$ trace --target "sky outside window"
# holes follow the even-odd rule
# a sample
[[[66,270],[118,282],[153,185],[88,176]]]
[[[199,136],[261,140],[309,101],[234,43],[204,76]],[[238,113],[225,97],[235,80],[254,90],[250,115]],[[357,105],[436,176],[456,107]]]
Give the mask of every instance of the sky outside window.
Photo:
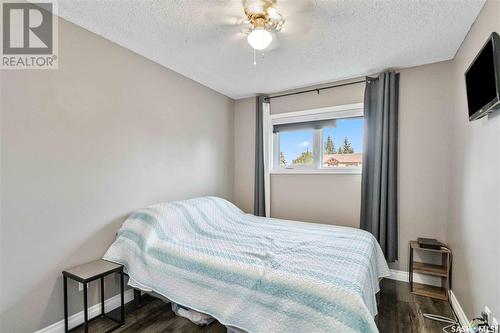
[[[336,119],[336,128],[325,128],[323,131],[323,141],[326,141],[327,137],[330,135],[337,149],[343,144],[345,138],[347,137],[351,143],[354,149],[354,153],[361,153],[363,144],[363,132],[364,126],[363,117],[358,117],[354,118],[348,118]]]
[[[293,161],[301,156],[303,152],[313,152],[313,130],[306,130],[302,131],[284,131],[280,132],[280,150],[284,155],[286,161],[286,165],[288,166],[293,164]]]
[[[355,153],[362,153],[363,137],[363,117],[358,117],[354,118],[345,118],[336,120],[336,128],[323,128],[323,145],[329,135],[332,139],[336,150],[337,149],[342,146],[346,137],[347,137],[353,148]],[[301,157],[304,153],[311,152],[311,157],[313,150],[313,130],[303,130],[299,131],[284,131],[280,132],[280,149],[286,162],[286,166],[292,165],[294,160]]]

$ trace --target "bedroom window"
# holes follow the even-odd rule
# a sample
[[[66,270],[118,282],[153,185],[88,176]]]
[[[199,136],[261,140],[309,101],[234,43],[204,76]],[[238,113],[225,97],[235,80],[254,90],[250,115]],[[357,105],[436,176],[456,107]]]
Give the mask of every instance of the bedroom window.
[[[356,174],[361,173],[362,161],[363,130],[364,126],[363,115],[363,106],[362,103],[325,108],[271,115],[272,151],[272,173],[352,173]]]
[[[314,165],[314,147],[313,143],[314,139],[314,131],[309,129],[304,130],[286,131],[286,130],[279,132],[279,152],[280,150],[279,163],[280,167],[285,168],[291,168],[310,167]]]

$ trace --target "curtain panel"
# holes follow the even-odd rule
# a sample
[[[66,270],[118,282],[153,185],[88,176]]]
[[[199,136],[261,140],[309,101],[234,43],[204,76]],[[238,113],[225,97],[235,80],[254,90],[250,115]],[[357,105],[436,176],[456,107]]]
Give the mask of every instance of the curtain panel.
[[[364,100],[364,112],[365,130],[362,177],[362,192],[360,225],[362,229],[369,231],[376,237],[379,242],[387,260],[391,262],[398,260],[398,214],[397,210],[398,200],[397,194],[398,172],[398,120],[399,98],[399,74],[392,72],[385,72],[374,78],[367,78]]]
[[[255,163],[254,196],[254,215],[259,216],[266,216],[266,186],[265,182],[266,176],[266,172],[264,156],[265,156],[264,137],[264,111],[265,96],[256,96],[256,119],[255,142]]]

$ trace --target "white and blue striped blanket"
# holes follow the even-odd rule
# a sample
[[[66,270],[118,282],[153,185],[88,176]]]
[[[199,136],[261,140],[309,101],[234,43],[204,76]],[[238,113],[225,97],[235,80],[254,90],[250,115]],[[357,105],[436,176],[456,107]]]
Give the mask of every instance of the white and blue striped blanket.
[[[373,319],[377,310],[375,295],[379,290],[378,278],[389,275],[389,270],[377,241],[367,232],[351,228],[257,217],[244,213],[226,200],[214,197],[203,197],[183,201],[157,204],[135,212],[123,223],[115,241],[104,255],[104,259],[123,264],[131,278],[128,284],[158,293],[179,304],[215,317],[224,325],[236,327],[251,333],[332,332],[378,332]]]

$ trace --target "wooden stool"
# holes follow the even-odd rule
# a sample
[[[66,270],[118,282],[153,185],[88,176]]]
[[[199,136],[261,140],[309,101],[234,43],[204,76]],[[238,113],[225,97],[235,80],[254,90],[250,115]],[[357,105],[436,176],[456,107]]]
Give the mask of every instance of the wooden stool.
[[[108,318],[117,323],[117,325],[108,330],[111,331],[125,324],[124,297],[124,278],[123,267],[124,266],[100,259],[82,265],[71,268],[62,272],[64,285],[64,310],[65,332],[69,332],[83,325],[85,333],[88,333],[88,325],[90,321],[102,317]],[[83,284],[83,301],[84,323],[75,327],[70,330],[68,327],[68,314],[67,291],[67,279],[68,277]],[[120,306],[121,315],[119,320],[113,318],[105,313],[104,300],[104,277],[114,273],[120,274],[121,308]],[[90,319],[88,317],[87,283],[99,279],[100,279],[101,310],[101,314]]]

